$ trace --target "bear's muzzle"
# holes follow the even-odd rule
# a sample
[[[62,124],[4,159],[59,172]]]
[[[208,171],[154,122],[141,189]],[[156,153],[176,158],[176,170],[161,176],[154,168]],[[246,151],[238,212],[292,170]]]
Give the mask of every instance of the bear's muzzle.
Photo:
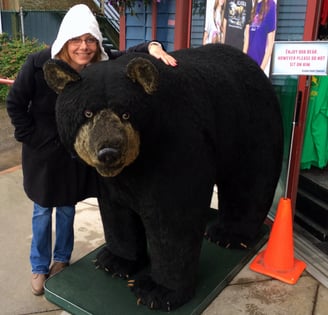
[[[91,166],[96,168],[101,175],[107,177],[112,177],[118,175],[123,169],[134,161],[139,154],[140,142],[139,133],[133,127],[129,121],[125,120],[120,117],[110,109],[105,109],[95,114],[82,125],[77,134],[74,145],[75,150],[81,159]]]

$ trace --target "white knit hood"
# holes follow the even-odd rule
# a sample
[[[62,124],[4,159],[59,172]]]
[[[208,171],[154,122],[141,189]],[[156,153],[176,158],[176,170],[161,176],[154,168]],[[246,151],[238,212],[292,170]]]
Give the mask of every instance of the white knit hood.
[[[104,50],[102,44],[103,38],[99,28],[98,22],[93,14],[87,6],[83,4],[79,4],[74,6],[67,12],[62,21],[58,32],[57,37],[52,46],[51,51],[51,58],[55,58],[64,45],[69,39],[83,35],[88,33],[95,37],[99,42],[101,50],[101,60],[107,60],[108,56]]]

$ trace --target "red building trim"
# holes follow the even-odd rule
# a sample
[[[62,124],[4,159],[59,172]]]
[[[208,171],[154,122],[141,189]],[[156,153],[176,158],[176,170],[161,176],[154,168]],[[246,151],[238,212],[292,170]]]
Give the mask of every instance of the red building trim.
[[[120,26],[119,43],[119,50],[123,50],[122,51],[126,49],[126,19],[124,14],[121,14],[120,17]]]
[[[190,45],[191,18],[192,16],[191,12],[192,6],[192,0],[185,0],[183,1],[177,0],[176,3],[175,30],[174,43],[174,49],[176,50],[189,47]]]
[[[305,76],[299,76],[298,85],[298,108],[296,108],[297,116],[297,120],[295,125],[293,146],[292,147],[290,172],[288,182],[287,191],[287,195],[292,201],[292,207],[295,208],[298,186],[298,182],[300,170],[300,165],[303,143],[304,132],[305,128],[306,118],[309,96],[311,77]],[[307,2],[307,10],[305,20],[303,40],[308,41],[316,40],[320,19],[320,14],[321,0],[312,0]]]
[[[120,17],[120,24],[119,45],[119,49],[121,50],[125,50],[126,48],[126,18],[124,14],[121,14]],[[157,3],[155,2],[153,2],[152,7],[152,40],[155,40],[157,37]]]
[[[152,40],[156,40],[157,38],[157,3],[154,1],[153,0],[152,7]]]

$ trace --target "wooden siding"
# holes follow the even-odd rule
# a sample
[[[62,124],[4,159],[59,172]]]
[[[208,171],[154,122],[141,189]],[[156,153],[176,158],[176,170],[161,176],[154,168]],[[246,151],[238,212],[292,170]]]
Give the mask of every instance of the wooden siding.
[[[25,37],[38,39],[38,41],[49,45],[53,42],[56,37],[57,33],[61,20],[65,13],[66,12],[57,12],[35,11],[24,11],[24,33]],[[2,11],[2,30],[10,36],[17,37],[21,36],[21,28],[20,17],[18,13],[14,12],[6,11]]]
[[[67,11],[24,11],[24,31],[25,37],[32,39],[35,38],[40,42],[51,45],[55,39],[62,19]],[[2,21],[2,31],[9,34],[9,36],[16,38],[20,38],[21,34],[21,30],[20,17],[18,13],[11,11],[4,11],[1,13]],[[98,15],[97,18],[100,28],[104,37],[104,44],[108,44],[115,49],[118,47],[118,35],[108,22],[105,17]]]
[[[305,19],[307,4],[307,0],[278,0],[278,5],[277,10],[278,16],[276,37],[276,41],[295,41],[302,40],[304,31],[304,27]]]
[[[40,12],[33,11],[29,12],[24,12],[24,24],[25,34],[30,38],[38,38],[40,42],[43,42],[49,45],[55,40],[59,26],[63,17],[66,12]]]
[[[191,35],[190,46],[193,47],[197,47],[202,45],[202,41],[204,32],[205,20],[205,15],[204,13],[194,12],[192,16],[191,31]]]
[[[152,39],[152,15],[151,6],[144,7],[136,5],[135,10],[135,15],[131,15],[129,11],[126,14],[126,46],[127,48],[140,43],[141,42],[148,41]],[[175,11],[176,0],[167,0],[157,4],[157,18],[156,39],[162,42],[167,51],[172,51],[174,46],[174,33]]]
[[[277,22],[276,41],[299,41],[303,39],[305,19],[306,13],[307,4],[307,0],[278,0],[277,13]],[[291,78],[284,76],[277,76],[272,78],[272,83],[280,90],[279,86],[289,85],[286,82],[291,80]]]

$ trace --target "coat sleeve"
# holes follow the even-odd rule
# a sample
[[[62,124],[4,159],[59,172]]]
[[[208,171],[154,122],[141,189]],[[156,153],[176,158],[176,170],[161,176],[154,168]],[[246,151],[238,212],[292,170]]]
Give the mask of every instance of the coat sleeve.
[[[6,101],[7,109],[8,114],[15,129],[15,136],[16,140],[22,142],[26,142],[29,136],[33,134],[35,128],[32,116],[29,112],[29,106],[31,101],[33,97],[34,85],[34,76],[33,57],[31,54],[27,59],[25,63],[22,67],[13,85],[10,90]]]
[[[109,57],[109,59],[115,59],[118,57],[123,55],[124,54],[134,52],[147,53],[148,55],[149,51],[148,48],[150,43],[154,41],[149,41],[151,42],[145,42],[131,47],[124,51],[110,51],[112,50],[106,51]],[[161,44],[163,49],[164,49],[162,44],[160,43]]]

